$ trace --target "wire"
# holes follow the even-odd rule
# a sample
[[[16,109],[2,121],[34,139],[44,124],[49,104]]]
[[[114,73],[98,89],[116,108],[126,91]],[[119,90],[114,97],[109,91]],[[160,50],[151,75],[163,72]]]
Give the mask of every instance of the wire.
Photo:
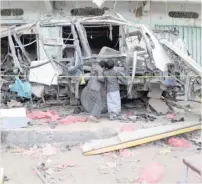
[[[34,40],[33,42],[29,42],[29,43],[22,46],[26,47],[36,42],[37,40],[38,39]],[[19,48],[19,46],[15,46],[15,48]]]

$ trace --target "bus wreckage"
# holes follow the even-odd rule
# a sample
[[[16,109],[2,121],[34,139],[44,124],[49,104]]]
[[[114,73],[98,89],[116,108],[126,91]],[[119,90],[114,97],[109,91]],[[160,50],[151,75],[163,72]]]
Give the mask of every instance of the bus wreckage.
[[[115,15],[107,15],[92,17],[70,17],[64,20],[54,20],[40,21],[23,25],[2,29],[1,38],[1,46],[2,50],[1,59],[1,71],[2,75],[1,86],[1,90],[2,102],[6,103],[10,99],[14,98],[11,86],[18,78],[22,83],[27,81],[30,85],[32,94],[27,96],[27,99],[48,101],[50,99],[61,101],[67,100],[72,105],[82,104],[85,110],[89,112],[91,105],[84,99],[88,93],[87,83],[90,78],[91,66],[103,59],[107,60],[113,58],[116,62],[116,69],[120,71],[123,75],[127,76],[128,85],[120,84],[121,88],[121,97],[130,99],[147,97],[156,98],[155,95],[160,94],[159,98],[163,97],[175,101],[177,96],[183,96],[186,101],[191,100],[195,100],[201,96],[201,78],[202,68],[186,53],[175,46],[166,40],[157,38],[154,32],[144,25],[137,25],[124,19],[121,15],[115,13]],[[26,96],[20,93],[15,93],[16,98]],[[104,90],[100,92],[104,94]],[[154,93],[151,91],[159,91]]]

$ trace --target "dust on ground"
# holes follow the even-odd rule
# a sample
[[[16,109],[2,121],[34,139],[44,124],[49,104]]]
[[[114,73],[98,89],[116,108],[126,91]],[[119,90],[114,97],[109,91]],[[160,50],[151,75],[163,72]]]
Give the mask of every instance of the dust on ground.
[[[126,150],[132,153],[128,156],[123,156],[120,151],[115,152],[111,152],[108,154],[102,154],[94,156],[84,156],[81,149],[82,145],[72,145],[68,146],[64,143],[59,143],[45,144],[41,146],[36,145],[34,147],[27,150],[22,148],[8,148],[1,151],[1,167],[5,167],[5,175],[10,179],[4,183],[7,184],[40,184],[42,182],[33,170],[33,167],[37,167],[40,163],[46,163],[48,170],[48,175],[55,184],[62,184],[66,183],[71,184],[114,184],[121,183],[125,184],[130,183],[137,183],[143,169],[153,163],[158,163],[164,168],[162,177],[158,183],[183,183],[185,174],[185,166],[182,161],[183,157],[199,154],[198,146],[191,142],[192,137],[199,138],[200,131],[182,135],[182,137],[192,143],[192,147],[188,148],[173,148],[169,147],[167,139],[128,149]],[[87,129],[96,129],[103,126],[116,128],[119,129],[125,124],[133,124],[135,129],[146,128],[172,123],[166,119],[165,115],[159,116],[151,115],[157,118],[155,121],[136,121],[134,122],[126,120],[119,122],[115,121],[111,122],[106,117],[102,117],[100,124],[80,123],[76,123],[68,125],[56,125],[55,130],[65,129],[71,131],[84,128]],[[178,117],[184,117],[186,121],[199,121],[200,115],[200,107],[198,103],[197,105],[191,104],[192,110],[195,114],[180,112],[177,113]],[[55,107],[50,108],[57,111],[61,116],[71,115],[73,111],[73,108]],[[188,178],[188,183],[200,183],[199,176],[190,170]],[[132,112],[132,115],[136,115],[136,111],[140,113],[145,112],[145,109],[139,109],[128,107],[123,109],[123,115]],[[28,128],[36,128],[42,130],[47,128],[52,129],[46,124],[38,124],[33,122],[33,126]],[[88,116],[85,113],[81,113],[77,116]],[[48,108],[43,108],[42,110],[51,110]],[[49,154],[50,151],[53,154]]]
[[[126,183],[136,183],[143,168],[152,163],[158,163],[164,167],[163,175],[159,183],[179,183],[183,182],[184,176],[185,166],[182,161],[183,158],[187,156],[193,155],[199,152],[194,145],[190,148],[173,148],[169,151],[165,151],[167,148],[166,142],[160,142],[144,145],[127,150],[133,154],[127,155],[122,155],[119,151],[106,154],[91,156],[84,156],[80,147],[79,146],[69,147],[65,150],[60,146],[54,146],[54,153],[49,155],[43,151],[41,151],[29,154],[26,150],[22,150],[17,153],[16,149],[8,149],[3,151],[1,155],[2,165],[5,169],[5,174],[11,179],[5,184],[38,184],[42,183],[38,177],[33,171],[33,167],[35,167],[40,163],[45,163],[49,169],[49,174],[53,181],[58,184],[62,184],[66,183],[71,184],[101,184],[105,183],[109,184]],[[196,173],[189,171],[188,183],[201,183]]]

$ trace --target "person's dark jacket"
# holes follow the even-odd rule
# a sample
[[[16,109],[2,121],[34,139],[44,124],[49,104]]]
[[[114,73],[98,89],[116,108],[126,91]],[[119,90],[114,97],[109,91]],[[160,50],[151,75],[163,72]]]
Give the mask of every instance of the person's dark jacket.
[[[125,76],[123,75],[121,75],[121,73],[113,69],[108,69],[110,70],[105,70],[104,73],[104,75],[106,83],[107,92],[111,92],[120,90],[119,86],[119,82],[120,80],[123,84],[127,84],[127,81]]]

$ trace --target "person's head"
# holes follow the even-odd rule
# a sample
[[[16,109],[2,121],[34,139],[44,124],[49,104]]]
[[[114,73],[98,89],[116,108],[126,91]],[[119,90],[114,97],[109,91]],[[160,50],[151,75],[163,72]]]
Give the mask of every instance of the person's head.
[[[110,60],[107,62],[108,68],[109,69],[113,69],[115,64],[114,60],[110,59],[112,60]]]
[[[106,68],[106,62],[103,60],[102,59],[99,63],[99,64],[102,68]]]

